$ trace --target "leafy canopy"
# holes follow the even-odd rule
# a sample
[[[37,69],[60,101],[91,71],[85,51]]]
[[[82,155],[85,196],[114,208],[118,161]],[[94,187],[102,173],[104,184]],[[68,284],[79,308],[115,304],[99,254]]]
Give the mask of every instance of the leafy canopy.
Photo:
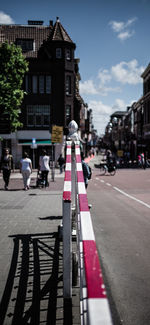
[[[25,93],[22,89],[22,86],[24,75],[28,70],[28,63],[24,57],[21,48],[16,46],[15,44],[8,44],[8,42],[3,42],[0,47],[0,118],[3,114],[10,124],[10,128],[12,132],[16,131],[22,124],[19,120],[21,102],[22,102]]]

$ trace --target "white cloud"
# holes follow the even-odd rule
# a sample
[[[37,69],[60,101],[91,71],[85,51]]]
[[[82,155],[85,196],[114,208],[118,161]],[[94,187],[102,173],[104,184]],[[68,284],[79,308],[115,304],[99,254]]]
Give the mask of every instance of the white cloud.
[[[14,24],[14,22],[12,18],[8,15],[1,11],[0,12],[0,24]]]
[[[103,69],[101,69],[98,74],[98,78],[100,79],[101,84],[103,84],[104,86],[105,83],[110,81],[112,77],[111,76],[109,70],[105,69],[101,70]]]
[[[134,30],[131,30],[133,24],[137,19],[137,17],[134,17],[130,19],[126,22],[120,21],[119,22],[115,21],[110,21],[109,24],[114,32],[117,33],[117,37],[122,41],[127,40],[125,39],[131,38],[134,34],[135,33]]]
[[[110,120],[110,116],[116,111],[126,111],[128,105],[122,99],[118,98],[117,98],[114,103],[113,106],[107,105],[106,105],[101,101],[89,101],[88,104],[89,108],[92,108],[93,112],[93,120],[94,128],[97,129],[98,134],[104,134],[106,126]]]
[[[97,117],[99,114],[104,115],[109,115],[111,114],[111,110],[112,110],[111,106],[103,104],[102,101],[98,101],[92,100],[89,102],[89,107],[91,107],[93,111],[96,115]]]
[[[111,92],[121,92],[121,91],[120,87],[107,87],[102,84],[97,83],[97,85],[94,85],[94,82],[92,80],[88,80],[83,82],[80,82],[79,86],[80,90],[80,94],[83,95],[95,95],[106,96]]]
[[[113,92],[121,92],[120,87],[107,87],[104,85],[108,83],[111,81],[112,77],[110,70],[102,69],[98,72],[97,81],[95,78],[95,82],[92,80],[88,80],[83,82],[80,82],[80,91],[81,95],[96,95],[107,96],[108,93]]]
[[[83,94],[89,94],[93,95],[97,94],[97,91],[93,82],[93,80],[88,80],[86,81],[82,82],[84,83],[80,82],[80,93]]]
[[[109,24],[114,32],[119,32],[124,29],[124,23],[122,22],[110,21]]]
[[[140,77],[143,71],[144,71],[144,66],[138,67],[138,63],[136,59],[134,59],[128,62],[123,61],[119,63],[115,66],[112,66],[111,71],[113,78],[117,81],[123,83],[121,84],[126,84],[135,85],[139,83],[142,83],[142,78]]]
[[[104,86],[106,87],[103,86],[103,88],[100,84],[98,88],[99,94],[99,95],[103,96],[107,96],[109,92],[110,93],[118,93],[119,92],[120,93],[121,92],[121,88],[119,87],[108,87]]]
[[[94,100],[88,102],[89,109],[91,107],[93,111],[93,120],[94,128],[97,129],[98,134],[103,134],[105,130],[105,128],[110,118],[110,116],[112,112],[112,107],[108,105],[106,105],[100,101],[92,101]]]
[[[131,31],[126,31],[122,32],[118,34],[118,38],[122,41],[123,41],[131,37],[132,37],[135,32],[133,31],[129,32]]]
[[[112,108],[113,111],[117,110],[118,112],[118,110],[121,111],[126,111],[127,105],[124,101],[124,100],[117,98],[115,101],[115,102]]]
[[[129,19],[125,25],[125,28],[131,26],[137,19],[137,17],[132,17],[134,18]]]
[[[134,85],[141,84],[142,82],[141,74],[145,69],[145,67],[141,66],[138,65],[138,60],[134,59],[128,62],[124,61],[123,61],[110,68],[110,70],[106,69],[102,69],[98,72],[98,76],[93,81],[92,79],[82,82],[81,81],[79,85],[80,87],[80,91],[81,95],[93,95],[106,96],[110,93],[118,93],[122,92],[121,84],[124,85],[128,84],[129,85]],[[114,82],[121,83],[118,85],[114,86]],[[109,87],[107,84],[109,84],[110,83]]]
[[[126,111],[127,107],[137,100],[133,100],[127,103],[117,95],[115,100],[115,98],[111,96],[110,104],[112,102],[111,106],[107,104],[105,98],[105,105],[103,102],[98,96],[107,96],[110,92],[112,93],[116,92],[120,93],[127,89],[125,88],[126,84],[128,88],[142,83],[142,78],[140,77],[142,73],[145,69],[145,67],[139,65],[137,60],[135,59],[127,62],[125,61],[120,62],[109,69],[100,69],[97,76],[92,81],[92,79],[85,81],[82,84],[80,81],[80,91],[81,95],[86,95],[87,98],[89,94],[93,96],[97,99],[93,101],[91,97],[85,100],[88,104],[88,107],[93,109],[93,123],[99,134],[105,133],[105,128],[107,124],[110,120],[110,115],[114,113],[114,111]],[[109,96],[107,100],[110,100]]]

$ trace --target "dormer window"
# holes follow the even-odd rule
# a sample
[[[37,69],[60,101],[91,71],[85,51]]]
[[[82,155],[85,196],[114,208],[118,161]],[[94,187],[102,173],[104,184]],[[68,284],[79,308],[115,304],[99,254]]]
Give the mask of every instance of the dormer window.
[[[34,49],[34,40],[32,39],[16,39],[16,45],[21,47],[23,52],[33,51]]]
[[[61,59],[62,57],[62,49],[60,48],[56,48],[56,57],[57,59]]]

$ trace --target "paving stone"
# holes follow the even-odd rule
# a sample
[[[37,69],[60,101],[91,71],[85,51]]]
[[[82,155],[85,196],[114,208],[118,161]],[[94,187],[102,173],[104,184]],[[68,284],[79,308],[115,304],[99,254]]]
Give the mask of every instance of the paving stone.
[[[2,177],[0,174],[0,226],[1,230],[0,241],[0,298],[1,302],[0,323],[2,325],[16,324],[30,324],[37,318],[39,323],[46,324],[50,323],[58,325],[64,324],[63,280],[63,268],[62,255],[63,245],[58,236],[58,227],[62,220],[62,195],[64,179],[64,175],[59,176],[58,172],[54,183],[50,180],[50,188],[43,189],[35,188],[34,184],[36,180],[35,173],[31,183],[32,187],[29,191],[24,191],[22,178],[16,173],[11,175],[8,192],[4,190]],[[80,325],[79,294],[79,286],[73,288],[72,311],[72,324]]]

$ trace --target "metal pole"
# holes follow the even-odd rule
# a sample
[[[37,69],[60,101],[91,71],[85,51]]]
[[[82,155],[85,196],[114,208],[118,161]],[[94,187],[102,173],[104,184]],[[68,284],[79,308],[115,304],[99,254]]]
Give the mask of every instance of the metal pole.
[[[33,169],[35,169],[35,153],[33,148]]]
[[[54,180],[55,173],[54,172],[55,168],[54,163],[55,165],[54,154],[54,143],[52,143],[52,160],[51,173],[51,178],[53,182]]]
[[[71,216],[71,202],[67,201],[63,201],[63,291],[64,299],[67,299],[72,297],[72,243],[71,224],[72,223]]]

